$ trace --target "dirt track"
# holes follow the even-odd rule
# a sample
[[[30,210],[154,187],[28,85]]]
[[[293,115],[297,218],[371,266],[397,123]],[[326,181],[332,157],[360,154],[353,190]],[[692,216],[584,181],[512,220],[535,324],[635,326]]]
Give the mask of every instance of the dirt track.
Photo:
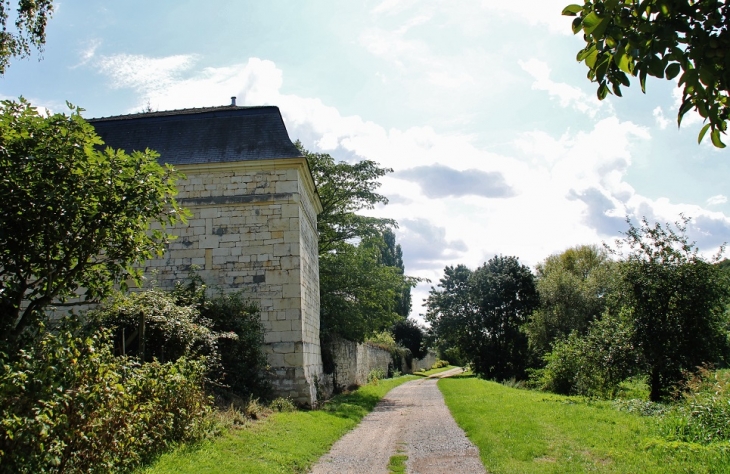
[[[458,427],[445,404],[442,396],[436,385],[438,378],[458,374],[462,369],[452,369],[427,379],[411,381],[393,389],[382,399],[373,412],[366,416],[359,425],[336,443],[328,454],[322,457],[312,470],[311,474],[372,473],[388,473],[389,458],[397,453],[408,455],[406,472],[413,474],[437,473],[468,474],[484,474],[485,470],[480,461],[477,448],[467,439],[463,431]]]

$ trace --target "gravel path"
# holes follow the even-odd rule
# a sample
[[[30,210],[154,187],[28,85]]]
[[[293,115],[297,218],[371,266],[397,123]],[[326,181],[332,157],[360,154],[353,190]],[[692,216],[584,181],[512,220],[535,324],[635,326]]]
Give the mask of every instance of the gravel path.
[[[388,473],[389,458],[396,454],[404,454],[408,456],[406,472],[410,474],[444,473],[459,474],[484,474],[485,470],[480,461],[477,448],[468,440],[451,415],[436,385],[438,378],[459,374],[462,369],[453,369],[425,379],[412,381],[396,387],[386,395],[371,413],[367,415],[355,429],[347,434],[334,445],[330,452],[322,457],[312,470],[312,474],[365,473],[369,474]]]

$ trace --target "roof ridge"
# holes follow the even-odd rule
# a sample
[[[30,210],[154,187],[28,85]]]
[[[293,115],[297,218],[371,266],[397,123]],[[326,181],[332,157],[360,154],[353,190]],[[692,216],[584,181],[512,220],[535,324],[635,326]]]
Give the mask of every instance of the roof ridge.
[[[136,113],[84,119],[90,122],[96,122],[114,120],[123,120],[147,117],[159,117],[179,115],[186,115],[219,111],[248,110],[256,109],[277,108],[276,106],[271,105],[249,106],[245,106],[225,105],[227,106],[192,107],[194,108],[176,109],[163,111],[145,112],[140,112]]]

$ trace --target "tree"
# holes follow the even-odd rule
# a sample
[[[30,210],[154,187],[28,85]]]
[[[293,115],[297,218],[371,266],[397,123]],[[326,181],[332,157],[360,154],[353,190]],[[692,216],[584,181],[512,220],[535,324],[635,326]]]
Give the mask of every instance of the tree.
[[[320,330],[321,338],[325,343],[335,336],[358,342],[364,341],[368,336],[391,327],[400,317],[395,311],[396,296],[402,289],[405,281],[397,268],[385,266],[379,263],[377,249],[369,245],[357,245],[341,246],[337,252],[327,252],[320,255]]]
[[[393,220],[360,215],[359,211],[372,209],[378,204],[387,204],[387,198],[375,192],[380,185],[378,179],[393,170],[379,167],[374,161],[365,160],[352,164],[336,161],[328,154],[307,152],[297,141],[298,148],[307,159],[324,210],[318,217],[320,280],[320,336],[325,345],[334,335],[361,342],[370,335],[388,329],[400,318],[399,311],[407,303],[410,310],[410,288],[420,280],[404,275],[400,246],[395,244],[395,235],[390,228],[397,225]]]
[[[1,0],[0,5],[0,23],[2,30],[0,37],[0,75],[4,74],[10,63],[10,58],[15,56],[23,58],[29,56],[33,47],[42,52],[45,44],[47,20],[53,15],[53,0],[19,0],[14,24],[16,32],[8,31],[8,22],[11,11],[10,0]]]
[[[686,239],[686,226],[690,219],[682,217],[682,221],[675,224],[676,231],[670,226],[650,225],[645,218],[637,228],[629,221],[629,229],[620,243],[628,246],[628,254],[621,266],[622,292],[625,307],[630,311],[636,346],[648,369],[651,401],[657,401],[669,397],[672,391],[683,379],[686,371],[694,371],[702,365],[720,362],[726,348],[726,322],[725,310],[730,294],[726,277],[718,266],[707,262],[699,255],[696,247]]]
[[[395,342],[409,350],[415,359],[422,359],[427,354],[425,329],[414,320],[408,318],[397,321],[393,326],[392,331]]]
[[[647,75],[672,80],[679,76],[678,86],[683,86],[682,103],[678,112],[678,126],[688,110],[695,109],[707,122],[699,132],[698,143],[709,129],[713,145],[725,148],[720,135],[726,133],[730,107],[729,89],[730,85],[730,32],[727,27],[730,22],[730,4],[724,0],[586,0],[583,6],[574,4],[567,6],[563,11],[564,15],[577,16],[572,25],[574,33],[583,32],[586,45],[577,55],[577,60],[585,63],[588,68],[588,79],[598,84],[597,95],[602,100],[611,92],[621,97],[621,86],[630,86],[629,76],[638,77],[642,91],[646,89]]]
[[[175,200],[175,182],[179,175],[171,167],[163,168],[155,161],[158,155],[152,151],[127,153],[109,148],[101,151],[102,142],[93,129],[81,116],[82,109],[71,106],[71,114],[41,115],[22,98],[19,102],[3,101],[0,111],[0,198],[3,202],[0,213],[0,333],[6,341],[13,340],[42,316],[44,308],[52,303],[61,305],[83,288],[82,302],[96,302],[109,293],[117,282],[123,288],[128,277],[139,279],[142,271],[133,264],[162,253],[168,237],[164,229],[184,217]],[[149,230],[153,220],[160,223],[159,229]]]
[[[566,338],[574,330],[580,335],[585,335],[590,323],[603,313],[606,303],[606,295],[610,289],[611,266],[606,251],[600,247],[583,245],[569,249],[560,254],[551,255],[537,266],[537,288],[540,299],[540,307],[534,311],[524,329],[528,336],[530,349],[536,360],[540,360],[544,354],[550,351],[553,343],[558,339]]]
[[[525,377],[527,350],[527,337],[520,329],[539,302],[533,275],[528,267],[521,265],[516,257],[496,256],[472,272],[463,266],[445,268],[445,276],[441,281],[441,290],[432,289],[426,302],[427,310],[426,318],[432,325],[437,337],[451,341],[471,363],[475,373],[485,378],[500,380]]]
[[[393,170],[379,167],[377,163],[369,160],[363,160],[354,164],[343,162],[335,162],[334,158],[328,154],[307,152],[297,140],[296,145],[307,159],[319,195],[323,210],[318,216],[319,254],[334,250],[343,245],[348,245],[352,239],[361,239],[369,236],[382,235],[389,227],[396,226],[395,220],[358,215],[358,211],[373,209],[378,204],[388,204],[388,199],[375,191],[381,185],[377,180]]]

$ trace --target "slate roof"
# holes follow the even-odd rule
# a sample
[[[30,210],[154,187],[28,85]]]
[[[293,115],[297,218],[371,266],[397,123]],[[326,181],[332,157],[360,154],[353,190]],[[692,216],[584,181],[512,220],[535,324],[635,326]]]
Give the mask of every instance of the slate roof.
[[[159,162],[173,165],[228,162],[299,157],[303,156],[289,138],[278,107],[272,106],[246,107],[225,106],[187,109],[126,115],[92,119],[88,119],[108,147],[124,149],[128,153],[137,150],[142,151],[147,148],[157,151],[160,155]]]

